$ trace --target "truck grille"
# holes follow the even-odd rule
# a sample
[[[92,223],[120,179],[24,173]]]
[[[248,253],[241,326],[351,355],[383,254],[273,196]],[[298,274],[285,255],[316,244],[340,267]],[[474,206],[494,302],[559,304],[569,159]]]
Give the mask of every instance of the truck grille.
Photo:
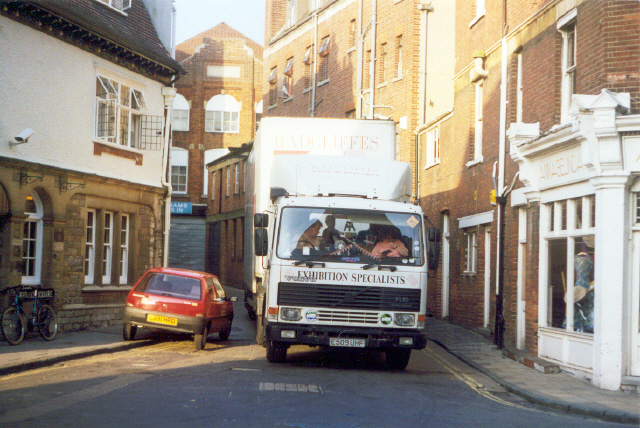
[[[280,282],[278,292],[278,305],[316,307],[342,309],[372,310],[379,311],[401,311],[418,312],[420,308],[420,289],[388,288],[374,286],[346,286],[322,284],[305,284]]]
[[[360,312],[340,311],[318,310],[317,315],[320,322],[354,323],[359,324],[365,324],[378,325],[379,315],[377,312]]]

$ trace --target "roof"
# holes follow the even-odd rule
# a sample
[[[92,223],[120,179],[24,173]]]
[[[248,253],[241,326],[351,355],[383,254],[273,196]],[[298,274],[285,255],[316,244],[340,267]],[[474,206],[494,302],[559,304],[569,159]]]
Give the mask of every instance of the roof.
[[[85,42],[74,34],[69,34],[65,32],[69,27],[68,23],[79,29],[99,37],[111,46],[115,46],[130,52],[136,53],[143,57],[167,68],[175,73],[183,71],[181,66],[173,59],[160,40],[149,14],[142,0],[131,0],[131,8],[126,10],[126,15],[110,8],[94,0],[32,0],[20,1],[0,0],[0,4],[9,8],[8,12],[2,11],[7,16],[44,31],[49,26],[58,26],[61,30],[58,35],[66,41],[80,45],[87,49],[89,44],[96,41]],[[52,20],[52,16],[65,19],[65,24]],[[24,11],[22,15],[14,11]]]
[[[262,60],[263,56],[263,46],[247,37],[224,22],[222,22],[214,27],[199,34],[181,43],[176,46],[176,55],[178,58],[178,51],[183,53],[182,57],[185,58],[194,54],[197,48],[204,44],[204,39],[240,39],[244,40],[247,46],[252,49],[256,58]]]

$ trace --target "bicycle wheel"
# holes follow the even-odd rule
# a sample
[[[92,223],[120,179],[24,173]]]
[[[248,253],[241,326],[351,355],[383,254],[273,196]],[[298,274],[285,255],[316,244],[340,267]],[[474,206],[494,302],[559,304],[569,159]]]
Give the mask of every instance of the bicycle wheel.
[[[2,326],[2,333],[5,339],[12,345],[18,345],[23,340],[25,333],[25,324],[19,310],[15,307],[10,307],[5,310],[0,321]]]
[[[48,305],[41,305],[38,309],[36,320],[36,324],[39,332],[42,337],[46,340],[52,340],[56,336],[58,328],[57,321],[57,317],[52,307]]]

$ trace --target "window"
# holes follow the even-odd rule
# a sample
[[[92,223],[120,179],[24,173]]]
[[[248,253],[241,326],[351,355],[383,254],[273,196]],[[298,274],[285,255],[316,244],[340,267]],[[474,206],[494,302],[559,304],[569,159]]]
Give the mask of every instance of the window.
[[[305,88],[308,89],[312,88],[314,76],[313,77],[314,61],[314,57],[313,53],[314,45],[308,47],[304,57],[305,69]]]
[[[319,81],[321,82],[325,81],[329,79],[328,68],[329,70],[329,47],[330,37],[326,37],[322,40],[318,54],[320,56],[319,63]]]
[[[575,10],[570,13],[557,24],[562,37],[562,55],[561,59],[562,63],[561,104],[561,122],[566,123],[569,119],[569,109],[575,89],[576,61],[576,26],[575,17],[576,15]]]
[[[24,265],[24,269],[22,279],[22,283],[26,285],[35,285],[40,283],[42,258],[43,232],[43,205],[37,193],[31,193],[26,197],[25,206],[25,213],[27,216],[23,228],[23,235],[22,242],[23,246],[22,259]]]
[[[401,35],[397,37],[396,42],[396,78],[400,80],[403,76],[402,70],[403,58],[403,54],[402,35]]]
[[[269,90],[269,106],[273,106],[277,105],[277,70],[277,66],[271,69],[268,81],[270,85]]]
[[[380,77],[379,83],[383,83],[387,81],[386,71],[387,49],[387,45],[388,44],[384,43],[381,46],[380,59],[379,68],[380,66],[379,79]]]
[[[466,254],[466,258],[465,273],[477,273],[477,247],[478,243],[477,238],[477,230],[464,232],[467,240]]]
[[[440,163],[440,157],[439,159],[440,151],[440,128],[438,125],[437,127],[426,132],[425,150],[426,154],[426,160],[425,169],[435,165]]]
[[[293,26],[296,22],[296,0],[287,0],[287,25],[288,27]]]
[[[96,138],[101,141],[131,147],[140,148],[141,121],[141,111],[147,107],[141,91],[121,83],[113,79],[98,75],[96,79],[96,100],[97,104],[96,113]]]
[[[473,143],[470,155],[470,164],[481,162],[483,161],[482,152],[482,143],[483,121],[483,80],[479,80],[475,85],[474,123],[474,130]]]
[[[133,0],[98,0],[98,1],[107,5],[119,11],[123,12],[128,9],[131,8],[131,1]]]
[[[206,105],[205,120],[205,132],[222,133],[239,133],[239,120],[240,104],[233,96],[225,94],[220,94],[211,98]]]
[[[474,17],[469,25],[471,27],[479,20],[485,15],[485,0],[473,0],[472,6],[473,14]]]
[[[104,219],[103,242],[103,248],[102,271],[103,276],[102,280],[103,284],[110,284],[111,280],[113,248],[113,213],[109,212],[105,212]]]
[[[227,166],[226,169],[226,196],[229,197],[230,193],[230,180],[231,182],[230,175],[230,166]]]
[[[121,214],[120,241],[119,267],[120,277],[120,284],[127,284],[128,280],[128,265],[129,245],[130,223],[128,214]]]
[[[356,20],[354,19],[350,21],[350,25],[349,46],[352,47],[356,47],[357,35],[356,30],[357,32]]]
[[[234,194],[239,194],[240,189],[239,170],[239,163],[235,163],[235,177],[234,190]]]
[[[189,104],[185,97],[180,94],[177,94],[173,104],[172,119],[172,127],[173,131],[189,131],[189,111],[190,109]]]
[[[517,68],[516,107],[516,123],[522,123],[523,95],[523,74],[522,53],[520,52],[516,54],[517,56]]]
[[[362,68],[363,72],[363,89],[365,90],[369,88],[371,83],[370,80],[371,75],[370,74],[371,54],[371,50],[367,50],[365,54],[363,59],[364,63]]]
[[[593,312],[595,297],[593,288],[595,251],[595,196],[589,195],[545,204],[541,213],[541,227],[545,243],[542,248],[547,250],[547,260],[548,270],[547,275],[546,300],[540,300],[547,302],[547,326],[575,332],[593,333]]]
[[[170,154],[171,176],[171,183],[173,192],[178,193],[187,193],[188,173],[188,164],[189,154],[188,150],[177,148],[172,148]]]
[[[282,89],[283,93],[283,98],[288,98],[292,96],[293,84],[293,67],[294,61],[291,57],[287,62],[287,64],[283,72],[284,80]]]
[[[85,256],[84,264],[85,280],[85,284],[92,284],[94,281],[95,253],[96,233],[96,214],[95,210],[88,210],[86,220]]]
[[[211,196],[211,201],[213,201],[215,200],[216,188],[216,172],[215,170],[212,174]]]

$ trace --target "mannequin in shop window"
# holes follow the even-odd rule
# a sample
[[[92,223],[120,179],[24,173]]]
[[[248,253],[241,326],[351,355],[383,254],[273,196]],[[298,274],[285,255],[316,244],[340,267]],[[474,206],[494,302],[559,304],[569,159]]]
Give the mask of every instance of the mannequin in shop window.
[[[593,277],[593,272],[594,266],[590,253],[589,255],[587,244],[580,244],[580,252],[574,256],[575,281],[574,288],[574,330],[580,332],[593,333],[594,286]]]

